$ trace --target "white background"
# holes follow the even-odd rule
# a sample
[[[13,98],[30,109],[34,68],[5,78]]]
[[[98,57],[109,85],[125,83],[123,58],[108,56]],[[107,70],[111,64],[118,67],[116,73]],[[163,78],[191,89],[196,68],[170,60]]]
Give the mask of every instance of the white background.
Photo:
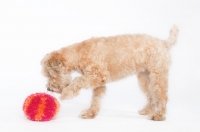
[[[0,132],[17,131],[67,131],[65,132],[84,131],[92,132],[101,131],[117,131],[121,132],[136,131],[163,131],[200,132],[200,126],[200,52],[200,0],[98,0],[19,0],[1,0],[0,3],[0,125]],[[80,112],[89,106],[91,97],[91,90],[82,90],[79,96],[71,100],[61,102],[61,110],[54,120],[47,122],[33,122],[25,118],[22,109],[23,102],[28,95],[37,92],[46,92],[45,84],[47,80],[42,76],[40,62],[46,53],[77,42],[96,36],[107,36],[130,33],[145,33],[163,39],[167,39],[171,28],[173,24],[176,24],[180,30],[177,43],[171,50],[172,62],[169,78],[169,101],[167,107],[167,120],[162,122],[157,122],[149,120],[146,116],[141,116],[136,112],[145,105],[145,97],[140,90],[135,76],[130,77],[117,82],[108,84],[107,92],[102,104],[102,109],[98,116],[92,120],[85,120],[78,118]],[[60,95],[53,94],[57,99]]]

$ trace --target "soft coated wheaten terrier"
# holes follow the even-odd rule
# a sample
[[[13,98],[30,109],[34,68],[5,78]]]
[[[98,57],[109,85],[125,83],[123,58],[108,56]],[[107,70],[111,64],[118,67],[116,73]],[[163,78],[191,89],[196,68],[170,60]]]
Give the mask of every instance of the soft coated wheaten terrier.
[[[168,88],[168,75],[170,63],[170,57],[169,50],[176,42],[178,31],[178,27],[173,26],[170,32],[169,38],[166,40],[162,40],[144,34],[126,35],[122,35],[110,37],[106,37],[92,38],[52,52],[46,55],[42,61],[43,72],[44,76],[48,78],[47,90],[61,94],[60,98],[61,100],[68,99],[78,95],[81,88],[91,88],[93,91],[93,96],[90,108],[81,113],[81,118],[94,118],[100,110],[100,102],[106,90],[106,83],[119,80],[133,74],[137,74],[140,86],[142,90],[146,95],[148,100],[147,104],[139,113],[143,115],[149,115],[150,119],[158,121],[165,120],[166,106],[168,98],[167,94]],[[77,71],[83,75],[72,80],[70,74],[74,71]]]

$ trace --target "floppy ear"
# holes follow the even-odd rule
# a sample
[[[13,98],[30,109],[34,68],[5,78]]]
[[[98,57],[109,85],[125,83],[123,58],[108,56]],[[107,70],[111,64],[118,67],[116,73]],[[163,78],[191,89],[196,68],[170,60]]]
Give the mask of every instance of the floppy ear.
[[[61,54],[57,52],[53,52],[51,55],[51,56],[48,61],[48,65],[54,69],[58,71],[60,71],[61,68],[66,67],[66,61],[62,54]]]

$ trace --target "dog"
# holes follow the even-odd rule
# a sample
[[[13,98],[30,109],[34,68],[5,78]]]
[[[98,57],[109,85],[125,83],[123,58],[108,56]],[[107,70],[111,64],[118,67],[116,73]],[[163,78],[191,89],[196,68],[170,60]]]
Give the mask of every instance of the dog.
[[[163,40],[144,34],[132,34],[104,37],[93,37],[90,39],[65,47],[47,54],[41,61],[43,75],[48,79],[47,86],[46,84],[47,90],[61,94],[60,99],[63,100],[72,98],[78,95],[81,88],[92,88],[93,94],[91,105],[89,109],[85,110],[81,113],[80,117],[87,119],[94,118],[98,113],[100,109],[100,102],[106,91],[106,83],[119,80],[131,75],[137,74],[138,82],[148,101],[145,107],[138,112],[142,115],[148,115],[150,120],[160,121],[165,120],[166,106],[168,99],[167,93],[168,89],[168,76],[170,64],[170,57],[169,50],[177,41],[178,30],[177,26],[174,25],[170,31],[169,39]],[[71,76],[70,74],[74,71],[78,72],[82,75],[72,80]]]

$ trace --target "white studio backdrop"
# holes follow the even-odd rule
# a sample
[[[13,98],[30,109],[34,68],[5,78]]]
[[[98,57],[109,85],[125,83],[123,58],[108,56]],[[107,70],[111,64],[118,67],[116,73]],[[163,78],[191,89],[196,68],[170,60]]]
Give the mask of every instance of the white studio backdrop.
[[[157,37],[161,39],[167,39],[172,25],[176,24],[180,30],[177,43],[171,50],[172,63],[169,78],[169,98],[167,119],[176,119],[181,120],[187,117],[190,120],[198,120],[200,116],[200,45],[200,25],[200,0],[105,0],[98,1],[96,0],[5,0],[0,0],[0,58],[1,62],[0,69],[0,99],[1,103],[0,110],[0,122],[4,120],[8,121],[13,118],[17,120],[17,117],[23,117],[22,106],[24,99],[29,95],[36,92],[46,92],[45,84],[47,80],[42,76],[40,62],[46,53],[56,50],[62,47],[94,37],[103,36],[109,36],[123,34],[127,34],[142,33]],[[121,110],[136,111],[142,108],[145,104],[146,99],[144,95],[140,90],[137,81],[136,76],[132,76],[117,82],[111,83],[107,85],[107,92],[102,104],[102,109],[107,110]],[[61,106],[71,113],[66,107],[70,105],[81,108],[76,114],[78,115],[81,110],[89,106],[91,97],[91,90],[82,90],[79,96],[71,100],[61,102]],[[60,96],[56,94],[52,94],[56,97]],[[75,76],[78,74],[72,74]]]

